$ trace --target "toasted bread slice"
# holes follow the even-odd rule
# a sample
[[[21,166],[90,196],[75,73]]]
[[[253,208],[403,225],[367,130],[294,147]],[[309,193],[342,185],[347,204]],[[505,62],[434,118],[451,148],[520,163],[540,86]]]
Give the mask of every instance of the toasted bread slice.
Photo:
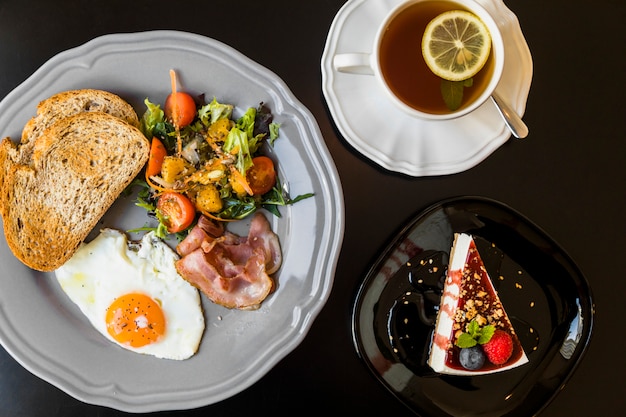
[[[36,115],[29,120],[23,129],[20,144],[15,143],[11,138],[4,138],[0,143],[0,188],[4,187],[4,179],[15,163],[30,165],[35,141],[48,128],[61,119],[82,112],[102,112],[111,114],[124,120],[134,126],[139,127],[139,119],[133,107],[118,95],[106,91],[95,89],[77,89],[58,93],[40,102],[37,107]],[[5,201],[0,196],[0,215],[4,214]]]
[[[107,91],[94,89],[77,89],[58,93],[38,103],[36,116],[31,119],[25,126],[22,132],[21,142],[25,143],[35,139],[48,127],[55,123],[59,119],[78,113],[91,111],[108,113],[120,118],[135,126],[139,125],[138,117],[131,105],[117,95]]]
[[[2,192],[2,199],[12,202],[3,208],[4,233],[9,247],[17,258],[32,269],[43,271],[52,271],[67,261],[124,189],[139,173],[148,159],[149,142],[138,128],[114,116],[99,112],[83,112],[61,119],[43,132],[34,142],[31,164],[13,164],[9,170]]]
[[[20,159],[20,154],[19,147],[12,141],[10,137],[4,137],[0,143],[0,215],[4,217],[4,206],[9,203],[5,203],[5,186],[9,173],[14,166]]]
[[[93,89],[80,89],[62,92],[49,97],[38,104],[36,115],[27,122],[23,129],[21,139],[21,163],[25,163],[29,160],[33,142],[49,127],[61,119],[82,112],[104,112],[120,118],[137,127],[139,126],[138,116],[132,106],[116,94],[101,90]]]

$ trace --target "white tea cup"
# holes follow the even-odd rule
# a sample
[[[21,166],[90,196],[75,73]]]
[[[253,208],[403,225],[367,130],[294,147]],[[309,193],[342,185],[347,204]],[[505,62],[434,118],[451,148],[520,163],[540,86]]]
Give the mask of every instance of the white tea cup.
[[[504,65],[504,45],[501,32],[489,12],[474,0],[409,0],[400,4],[390,11],[379,26],[371,51],[359,51],[339,53],[333,57],[333,66],[338,72],[354,74],[356,76],[374,76],[384,91],[386,96],[398,107],[411,116],[429,120],[447,120],[457,118],[474,111],[490,98],[501,78]],[[491,36],[491,55],[485,65],[473,78],[473,87],[465,88],[463,103],[458,109],[452,111],[447,108],[441,93],[441,80],[427,66],[422,55],[422,38],[426,25],[439,14],[451,10],[464,10],[473,13],[485,24]]]

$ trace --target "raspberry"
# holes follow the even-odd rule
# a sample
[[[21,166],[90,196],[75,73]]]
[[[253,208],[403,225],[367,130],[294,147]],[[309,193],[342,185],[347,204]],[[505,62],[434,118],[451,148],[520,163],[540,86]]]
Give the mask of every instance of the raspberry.
[[[485,354],[490,362],[496,365],[504,364],[511,356],[513,349],[513,344],[511,336],[506,332],[502,330],[496,330],[490,340],[486,343],[482,345]]]

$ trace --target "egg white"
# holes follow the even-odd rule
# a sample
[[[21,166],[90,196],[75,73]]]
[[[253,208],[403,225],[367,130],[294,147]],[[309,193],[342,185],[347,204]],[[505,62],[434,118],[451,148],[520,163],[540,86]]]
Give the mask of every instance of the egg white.
[[[151,355],[160,358],[182,360],[193,356],[198,349],[205,326],[199,291],[182,278],[175,269],[174,263],[179,257],[169,246],[155,236],[153,232],[145,234],[140,242],[129,242],[125,233],[112,229],[103,229],[97,237],[90,242],[82,245],[70,260],[54,272],[62,289],[79,308],[95,328],[109,340],[126,349],[139,353]],[[166,332],[157,342],[136,348],[119,343],[108,333],[105,318],[109,306],[118,296],[134,292],[138,292],[148,295],[160,304],[166,319]]]

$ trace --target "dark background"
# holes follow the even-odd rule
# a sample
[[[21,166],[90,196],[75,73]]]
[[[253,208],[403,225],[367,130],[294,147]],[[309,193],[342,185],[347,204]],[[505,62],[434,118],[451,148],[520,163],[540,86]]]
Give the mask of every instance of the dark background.
[[[626,147],[624,129],[626,90],[624,86],[626,1],[622,0],[596,0],[506,1],[506,5],[517,15],[534,60],[534,75],[524,118],[531,130],[528,139],[509,141],[477,166],[462,173],[438,177],[413,178],[387,171],[361,156],[338,134],[321,93],[320,61],[329,27],[343,0],[196,1],[126,0],[88,1],[0,0],[0,99],[4,97],[52,56],[103,34],[158,29],[174,29],[198,33],[226,43],[276,73],[315,116],[338,169],[345,196],[345,237],[330,298],[302,344],[252,387],[223,402],[195,410],[157,413],[166,416],[283,416],[303,413],[310,415],[409,416],[413,414],[381,386],[358,359],[351,342],[350,309],[356,288],[383,246],[419,210],[439,200],[457,195],[479,195],[496,199],[520,211],[544,229],[571,255],[590,282],[596,301],[595,329],[586,356],[562,391],[544,411],[541,416],[622,416],[626,407],[624,303],[626,288],[623,260],[626,253],[625,168]],[[127,414],[82,403],[27,372],[0,347],[0,417],[119,416]]]

